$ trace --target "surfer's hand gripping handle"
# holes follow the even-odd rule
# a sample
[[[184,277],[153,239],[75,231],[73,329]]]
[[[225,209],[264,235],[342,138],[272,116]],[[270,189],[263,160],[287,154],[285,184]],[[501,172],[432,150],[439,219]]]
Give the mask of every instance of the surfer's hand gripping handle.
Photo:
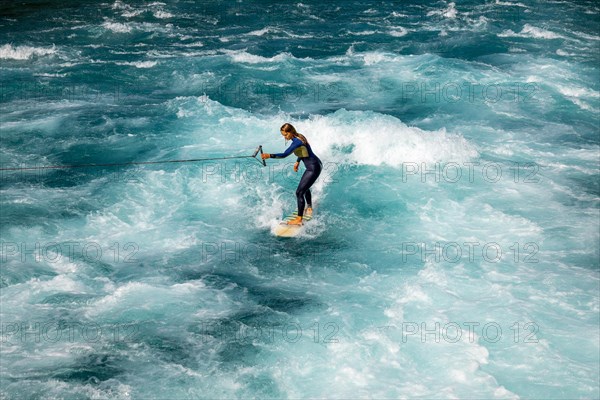
[[[259,145],[258,147],[252,156],[254,158],[256,158],[257,155],[260,151],[261,157],[262,158],[258,161],[261,162],[262,162],[263,166],[267,166],[266,165],[265,156],[264,158],[263,155],[262,145]],[[270,158],[268,157],[266,157],[266,158]]]

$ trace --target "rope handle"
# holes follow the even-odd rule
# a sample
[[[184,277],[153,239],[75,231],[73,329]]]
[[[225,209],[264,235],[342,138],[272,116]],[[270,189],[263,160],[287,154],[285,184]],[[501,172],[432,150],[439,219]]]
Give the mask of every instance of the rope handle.
[[[263,154],[262,145],[259,145],[256,150],[252,156],[254,158],[256,158],[256,155],[260,152],[261,155]],[[261,159],[256,159],[264,165],[262,166],[266,166],[266,161],[261,157]]]

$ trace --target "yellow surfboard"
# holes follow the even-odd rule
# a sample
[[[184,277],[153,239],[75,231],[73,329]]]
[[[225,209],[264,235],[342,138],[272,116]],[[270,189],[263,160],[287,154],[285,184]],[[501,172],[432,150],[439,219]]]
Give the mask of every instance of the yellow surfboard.
[[[312,219],[312,216],[304,215],[303,218],[304,225],[288,225],[287,221],[294,219],[297,215],[297,211],[294,211],[292,214],[284,218],[284,219],[275,229],[275,235],[279,237],[294,237],[301,233],[305,228],[306,223]]]

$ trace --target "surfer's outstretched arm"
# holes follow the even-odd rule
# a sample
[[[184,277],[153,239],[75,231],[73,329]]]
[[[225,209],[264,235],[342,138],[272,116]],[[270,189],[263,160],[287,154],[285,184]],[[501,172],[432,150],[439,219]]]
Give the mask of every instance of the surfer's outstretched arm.
[[[263,154],[263,159],[268,158],[285,158],[291,154],[294,150],[303,145],[303,143],[300,139],[294,138],[292,140],[292,144],[286,149],[284,153],[276,153],[272,154],[268,153]],[[300,158],[298,158],[299,162]]]

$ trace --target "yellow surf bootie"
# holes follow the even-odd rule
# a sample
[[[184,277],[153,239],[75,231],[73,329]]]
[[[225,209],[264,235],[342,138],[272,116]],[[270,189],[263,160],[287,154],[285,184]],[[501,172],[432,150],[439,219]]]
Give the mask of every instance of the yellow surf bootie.
[[[302,217],[300,216],[296,216],[294,219],[290,220],[287,221],[287,224],[290,225],[302,225]]]

